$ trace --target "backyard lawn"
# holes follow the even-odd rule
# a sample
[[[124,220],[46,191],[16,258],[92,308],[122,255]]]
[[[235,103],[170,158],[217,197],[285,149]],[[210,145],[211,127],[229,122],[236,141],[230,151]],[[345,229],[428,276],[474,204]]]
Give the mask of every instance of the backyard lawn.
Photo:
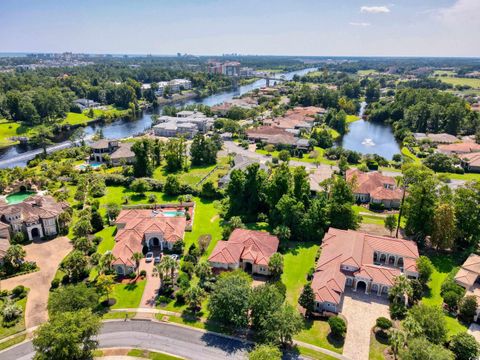
[[[304,330],[296,336],[295,335],[295,340],[301,341],[307,343],[334,351],[338,353],[342,353],[343,349],[344,341],[335,339],[331,337],[330,332],[330,327],[327,321],[323,320],[306,320]]]
[[[21,123],[8,121],[7,119],[0,119],[0,148],[8,146],[17,144],[19,142],[10,139],[11,137],[18,136],[25,136],[28,129],[21,125]]]
[[[454,271],[455,272],[460,262],[450,256],[442,255],[436,255],[432,256],[429,256],[434,266],[434,271],[428,286],[430,290],[420,301],[424,304],[432,306],[442,306],[443,300],[440,294],[442,284],[450,272]],[[446,314],[446,320],[448,331],[448,335],[452,336],[460,332],[467,330],[467,327],[457,320],[457,319]]]
[[[114,107],[108,106],[107,110],[99,109],[94,109],[94,117],[92,118],[88,117],[87,114],[88,110],[83,111],[82,113],[78,113],[68,112],[65,118],[59,123],[62,125],[73,125],[86,124],[91,121],[103,115],[113,118],[119,118],[117,117],[127,116],[128,110],[115,109]]]
[[[116,230],[116,226],[107,226],[102,230],[96,233],[95,236],[100,236],[102,239],[97,248],[97,253],[102,254],[106,253],[105,252],[113,249],[115,243],[114,236]]]
[[[315,147],[314,150],[317,154],[317,156],[315,157],[311,157],[311,153],[307,153],[303,154],[301,158],[295,157],[291,157],[290,160],[292,161],[296,161],[309,163],[313,163],[317,162],[319,163],[331,165],[335,165],[337,161],[331,160],[330,160],[324,157],[325,149],[319,147]],[[279,153],[279,151],[268,152],[268,151],[261,149],[257,149],[256,152],[260,154],[265,155],[269,154],[273,157],[278,157]]]

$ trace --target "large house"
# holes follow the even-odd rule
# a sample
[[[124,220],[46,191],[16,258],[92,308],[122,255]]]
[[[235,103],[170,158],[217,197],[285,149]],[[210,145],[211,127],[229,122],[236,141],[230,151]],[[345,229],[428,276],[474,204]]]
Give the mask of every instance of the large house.
[[[346,180],[354,186],[353,191],[356,201],[363,203],[382,204],[386,208],[399,208],[403,194],[402,190],[396,187],[396,183],[394,178],[384,175],[379,172],[363,172],[357,169],[348,169],[346,173]]]
[[[480,152],[474,152],[472,153],[462,154],[458,155],[461,161],[462,166],[466,171],[475,172],[480,172]]]
[[[162,116],[157,119],[158,124],[153,127],[154,132],[156,136],[167,137],[171,137],[184,136],[190,139],[198,133],[205,133],[211,129],[213,125],[214,119],[206,116],[203,113],[195,111],[180,111],[176,117],[168,116]]]
[[[455,277],[455,282],[461,286],[466,289],[466,295],[472,295],[476,297],[477,301],[477,309],[476,313],[474,317],[474,321],[478,320],[480,313],[480,256],[475,254],[471,254],[460,268]]]
[[[105,155],[108,155],[112,164],[116,166],[120,165],[122,162],[127,163],[133,163],[135,160],[135,155],[131,149],[133,143],[123,143],[116,140],[101,139],[91,145],[92,153],[93,160],[97,162],[105,162]]]
[[[136,270],[136,265],[131,256],[135,253],[142,253],[145,246],[149,251],[154,250],[162,251],[166,249],[171,250],[175,242],[183,240],[186,224],[186,217],[180,214],[177,216],[177,211],[142,209],[130,209],[128,210],[122,210],[116,220],[117,230],[115,237],[115,243],[112,253],[115,258],[113,265],[117,273],[121,275],[125,275]]]
[[[466,141],[462,142],[445,145],[441,145],[437,146],[438,152],[449,155],[454,154],[464,154],[476,152],[480,152],[480,144],[478,144],[472,141]]]
[[[272,235],[267,232],[242,229],[235,229],[231,234],[228,241],[219,241],[216,245],[208,260],[213,268],[221,270],[226,270],[242,268],[248,273],[266,275],[270,275],[268,265],[270,258],[278,250],[279,241],[277,237]]]
[[[350,287],[355,291],[360,291],[378,296],[386,294],[393,285],[397,276],[404,274],[409,278],[418,278],[416,262],[419,255],[417,246],[415,242],[394,238],[371,235],[351,230],[342,230],[330,228],[323,238],[321,254],[316,266],[312,282],[312,288],[315,294],[315,310],[319,312],[325,311],[334,312],[341,312],[345,287]]]
[[[56,202],[54,198],[50,196],[33,196],[20,203],[16,204],[0,206],[0,232],[3,234],[7,228],[13,233],[20,232],[24,232],[30,241],[39,238],[49,237],[57,235],[59,230],[58,225],[58,216],[62,213],[69,207],[67,203],[63,202]]]

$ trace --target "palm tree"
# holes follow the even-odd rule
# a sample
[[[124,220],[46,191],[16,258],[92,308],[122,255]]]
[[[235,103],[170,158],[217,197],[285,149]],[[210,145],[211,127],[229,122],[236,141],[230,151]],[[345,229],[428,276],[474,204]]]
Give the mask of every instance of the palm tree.
[[[408,302],[408,298],[412,296],[413,290],[409,279],[404,275],[400,275],[395,278],[395,282],[391,289],[389,290],[389,294],[393,299],[394,301],[400,299],[404,299],[405,304],[406,306]]]
[[[190,309],[195,313],[197,309],[201,306],[202,301],[205,295],[205,291],[197,285],[193,285],[186,291],[185,296],[185,297]]]
[[[406,337],[404,333],[402,331],[394,329],[390,335],[390,342],[392,350],[394,357],[395,360],[397,359],[397,356],[400,351],[405,345],[406,341]]]
[[[100,260],[99,265],[100,271],[98,272],[103,273],[104,273],[107,271],[111,271],[112,269],[112,264],[116,259],[112,252],[109,251],[105,253]]]
[[[140,261],[143,257],[143,254],[139,252],[134,252],[131,258],[134,262],[135,262],[136,266],[137,273],[139,273]]]
[[[164,277],[167,270],[165,266],[165,262],[161,261],[156,267],[157,272],[160,278],[161,283],[160,286],[162,288],[164,284]]]
[[[165,265],[163,265],[166,272],[170,271],[170,276],[173,282],[174,277],[174,273],[177,268],[178,268],[178,264],[176,260],[169,256],[164,256],[161,261],[160,264],[164,263],[163,264]]]
[[[16,245],[11,245],[7,250],[5,254],[5,261],[9,263],[15,268],[21,267],[20,266],[24,259],[26,255],[25,251],[21,245],[15,244]]]

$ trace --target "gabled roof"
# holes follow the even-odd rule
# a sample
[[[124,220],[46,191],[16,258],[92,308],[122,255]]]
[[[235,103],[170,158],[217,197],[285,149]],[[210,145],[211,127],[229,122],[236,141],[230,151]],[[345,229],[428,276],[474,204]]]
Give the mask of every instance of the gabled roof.
[[[354,180],[355,186],[354,193],[369,194],[380,187],[384,189],[384,185],[396,186],[395,179],[391,177],[383,175],[380,173],[375,171],[371,172],[363,172],[355,168],[353,169],[348,169],[346,172],[346,179],[349,183]]]
[[[472,286],[480,275],[480,256],[475,254],[471,254],[466,260],[457,273],[455,277],[455,280],[465,285]]]
[[[249,260],[254,264],[267,265],[271,255],[272,255],[278,250],[279,241],[277,237],[272,235],[267,232],[242,229],[235,229],[230,236],[228,241],[219,241],[213,251],[209,258],[210,262],[229,264],[234,264],[238,263],[242,260]]]

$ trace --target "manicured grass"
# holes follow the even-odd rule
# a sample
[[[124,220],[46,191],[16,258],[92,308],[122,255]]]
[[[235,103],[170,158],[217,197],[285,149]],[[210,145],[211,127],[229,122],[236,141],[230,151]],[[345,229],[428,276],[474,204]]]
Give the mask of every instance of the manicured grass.
[[[17,144],[19,142],[9,138],[16,136],[25,136],[28,129],[21,125],[20,123],[6,120],[7,119],[0,119],[0,148],[8,146]]]
[[[287,288],[286,300],[291,304],[295,306],[297,305],[298,298],[307,280],[306,278],[310,268],[314,267],[315,257],[320,244],[320,238],[318,243],[302,243],[304,242],[292,243],[292,248],[289,248],[287,252],[283,254],[284,260],[284,272],[281,279]]]
[[[113,298],[117,301],[112,307],[112,309],[116,309],[135,308],[139,307],[145,286],[147,280],[140,280],[135,283],[131,284],[116,284],[113,290],[110,294],[109,298]]]
[[[442,80],[441,81],[455,86],[458,85],[465,85],[470,86],[473,88],[480,88],[480,79],[470,78],[464,78],[448,76],[442,76],[435,78],[440,80]]]
[[[192,167],[186,172],[180,172],[176,174],[178,178],[181,183],[185,183],[192,186],[195,186],[203,179],[208,175],[208,180],[216,181],[219,177],[224,175],[227,171],[228,167],[228,160],[226,157],[219,160],[218,168],[209,175],[211,171],[215,169],[216,165],[202,166],[198,166]],[[153,178],[163,181],[165,181],[169,174],[163,165],[154,171]]]
[[[456,75],[456,73],[455,71],[447,70],[435,70],[434,73],[434,75],[443,76],[452,76]]]
[[[381,337],[377,336],[372,332],[371,334],[370,341],[369,360],[385,360],[384,353],[385,350],[389,347],[388,342],[388,340],[384,339]]]
[[[22,331],[25,330],[25,309],[26,305],[27,297],[22,298],[14,303],[22,309],[22,314],[20,319],[13,326],[9,327],[3,327],[2,322],[3,322],[3,318],[4,317],[0,316],[0,339],[5,338],[12,335]],[[3,306],[3,302],[0,302],[0,308],[2,304]]]
[[[109,107],[105,110],[99,109],[94,109],[94,117],[92,118],[88,117],[87,114],[89,110],[86,110],[82,113],[76,113],[68,112],[65,118],[59,123],[62,125],[73,125],[86,124],[91,121],[103,115],[110,118],[116,118],[128,115],[128,110],[117,109],[111,106],[107,106]]]
[[[102,230],[96,233],[95,236],[100,236],[102,239],[97,248],[97,253],[102,254],[113,249],[115,243],[114,236],[116,230],[116,226],[109,226],[107,227],[106,227]]]
[[[154,360],[173,360],[184,359],[179,357],[163,353],[148,351],[149,350],[131,349],[127,354],[128,356],[144,358]]]
[[[401,152],[404,156],[410,159],[415,163],[421,164],[421,160],[417,157],[406,147],[402,147]]]
[[[443,300],[440,294],[442,284],[449,274],[451,272],[455,272],[460,262],[459,259],[453,258],[452,256],[440,255],[436,255],[432,256],[429,256],[434,266],[434,271],[428,284],[429,292],[422,298],[421,302],[426,305],[433,306],[442,306]],[[450,337],[460,332],[468,330],[466,326],[462,324],[459,320],[446,314],[446,320],[448,332],[448,336]]]
[[[334,351],[338,353],[342,353],[344,343],[343,339],[336,339],[330,335],[330,327],[327,321],[323,320],[305,320],[305,329],[294,338],[300,341],[314,345]]]
[[[462,174],[450,173],[437,173],[438,175],[442,174],[447,176],[449,179],[456,180],[472,181],[475,180],[480,181],[480,173],[466,173]]]
[[[305,356],[307,358],[317,360],[334,360],[337,359],[329,355],[324,354],[308,348],[300,346],[296,346],[296,348],[300,354],[301,355]]]
[[[355,115],[347,115],[347,123],[350,123],[360,120],[360,117],[359,117]]]
[[[126,316],[129,319],[133,318],[136,314],[135,312],[108,312],[102,315],[102,319],[106,320],[113,319],[125,319]]]
[[[22,334],[22,335],[17,336],[10,339],[4,342],[0,343],[0,351],[22,342],[26,339],[26,334]]]
[[[367,69],[365,70],[358,70],[357,73],[358,75],[362,75],[364,76],[368,75],[377,74],[378,72],[377,70],[373,69]]]
[[[313,151],[316,152],[317,156],[313,156],[312,152],[303,154],[301,158],[295,157],[290,158],[291,161],[296,161],[309,163],[313,163],[317,162],[319,163],[331,165],[335,165],[337,161],[327,159],[324,155],[325,153],[325,149],[319,147],[315,147]],[[269,154],[273,157],[278,157],[279,151],[268,152],[268,151],[261,149],[257,149],[256,152],[260,154],[265,155]]]

